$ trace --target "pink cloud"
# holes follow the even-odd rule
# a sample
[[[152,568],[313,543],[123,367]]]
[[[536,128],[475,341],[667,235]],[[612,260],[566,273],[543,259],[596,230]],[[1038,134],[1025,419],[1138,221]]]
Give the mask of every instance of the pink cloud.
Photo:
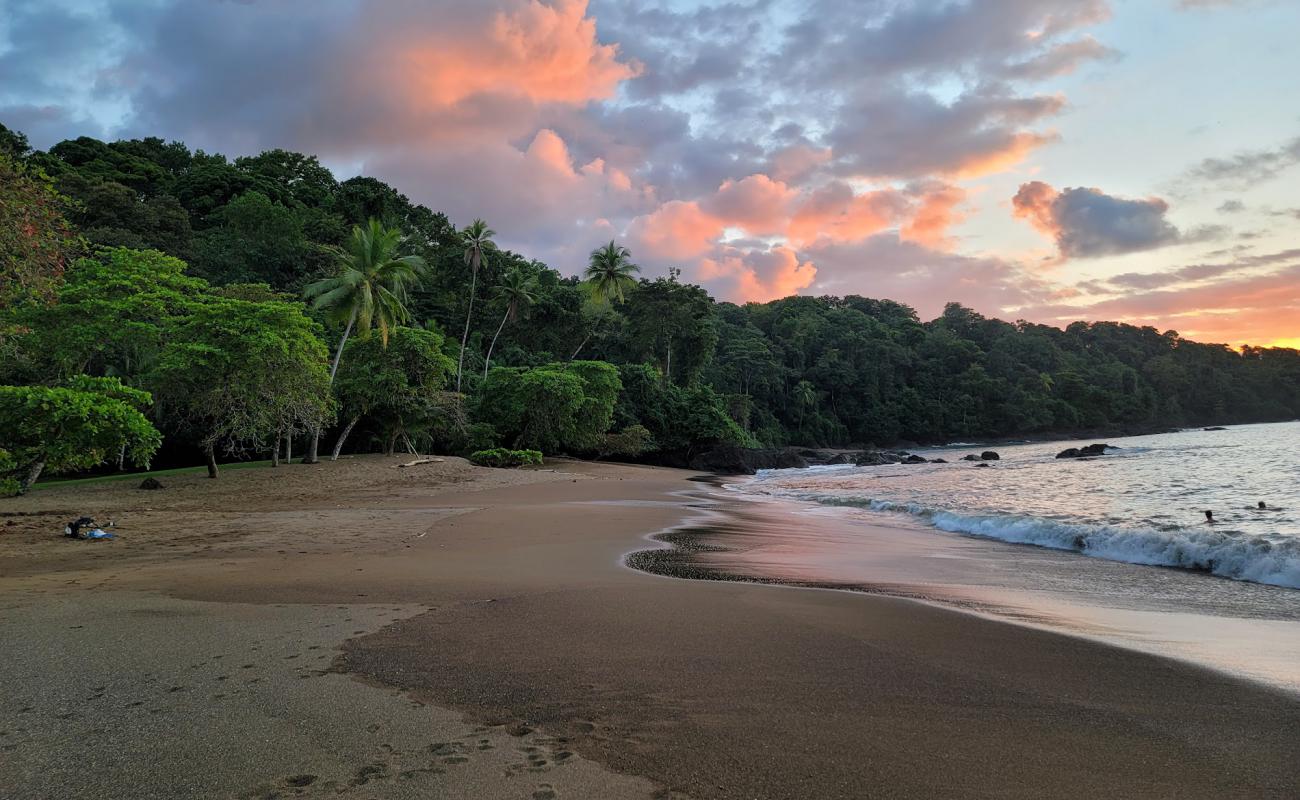
[[[484,29],[469,37],[459,36],[450,25],[442,37],[420,29],[417,37],[380,48],[384,56],[404,78],[411,101],[449,107],[481,93],[502,94],[542,102],[577,104],[611,97],[620,82],[636,76],[640,66],[619,61],[618,47],[597,41],[595,19],[587,17],[587,0],[559,0],[552,5],[530,0],[494,14]]]
[[[797,253],[788,247],[779,246],[764,250],[744,250],[725,248],[715,255],[701,260],[697,278],[721,298],[738,302],[764,302],[795,294],[811,285],[817,276],[817,268],[809,261],[801,261]]]

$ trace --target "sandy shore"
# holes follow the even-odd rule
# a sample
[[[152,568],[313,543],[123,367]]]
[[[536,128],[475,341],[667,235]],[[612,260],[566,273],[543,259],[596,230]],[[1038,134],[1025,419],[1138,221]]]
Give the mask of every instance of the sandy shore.
[[[397,459],[366,457],[331,464],[228,472],[219,480],[173,477],[162,492],[139,492],[130,482],[46,489],[0,505],[0,686],[0,786],[5,797],[271,797],[658,798],[1061,797],[1290,797],[1300,783],[1300,703],[1290,697],[1176,662],[899,599],[752,584],[688,581],[627,570],[621,559],[703,500],[685,472],[569,462],[551,471],[481,471],[457,461],[396,470]],[[84,512],[118,520],[121,539],[101,544],[50,538],[63,520]]]

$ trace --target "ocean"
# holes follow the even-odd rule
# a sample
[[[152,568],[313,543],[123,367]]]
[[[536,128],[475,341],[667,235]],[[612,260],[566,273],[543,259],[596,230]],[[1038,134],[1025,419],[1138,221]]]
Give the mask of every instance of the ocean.
[[[910,516],[939,531],[1077,552],[1088,556],[1136,564],[1196,570],[1227,578],[1300,589],[1300,421],[1111,439],[1105,455],[1087,459],[1057,459],[1062,449],[1095,443],[1091,441],[982,446],[961,444],[914,452],[929,459],[943,458],[951,463],[868,467],[840,466],[764,471],[743,491]],[[984,469],[960,458],[993,449],[1002,457]],[[1213,512],[1214,523],[1206,522],[1206,510]]]
[[[699,517],[657,537],[662,549],[634,554],[629,563],[649,571],[688,577],[749,580],[892,595],[934,603],[1191,662],[1300,694],[1300,421],[1110,439],[1106,455],[1087,459],[1056,459],[1057,452],[1094,441],[984,445],[971,443],[913,451],[944,463],[867,467],[833,466],[771,471],[698,491]],[[995,449],[998,461],[969,462],[962,457]]]

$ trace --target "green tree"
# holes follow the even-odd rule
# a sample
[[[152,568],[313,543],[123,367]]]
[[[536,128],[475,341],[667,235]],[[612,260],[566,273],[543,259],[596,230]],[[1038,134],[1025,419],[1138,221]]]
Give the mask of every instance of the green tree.
[[[252,302],[231,298],[211,297],[192,304],[168,329],[165,345],[145,381],[152,388],[161,418],[196,437],[207,461],[209,477],[218,477],[215,449],[220,446],[232,454],[261,446],[294,430],[317,430],[329,417],[330,405],[326,347],[318,335],[318,326],[305,315],[300,305],[280,302]]]
[[[148,393],[125,386],[115,379],[93,379],[83,376],[67,387],[23,386],[0,386],[0,450],[18,479],[5,479],[9,489],[25,493],[45,471],[58,472],[89,468],[103,463],[123,450],[133,463],[145,466],[161,444],[161,435],[140,411],[153,401]]]
[[[13,311],[12,320],[27,332],[16,340],[22,360],[30,364],[31,382],[55,382],[80,373],[116,375],[134,383],[155,358],[164,338],[164,329],[209,290],[205,282],[185,275],[186,264],[159,252],[114,248],[76,261],[66,272],[53,304],[48,307]]]
[[[44,303],[52,299],[65,268],[81,249],[80,239],[64,215],[68,205],[43,174],[14,160],[8,155],[0,152],[0,310],[31,302]]]
[[[398,327],[393,329],[386,348],[374,338],[353,340],[348,345],[348,358],[344,360],[335,385],[342,417],[347,421],[334,446],[331,460],[336,460],[349,434],[363,417],[375,421],[390,453],[398,437],[418,432],[431,423],[439,407],[438,395],[446,386],[454,367],[452,360],[443,353],[444,335],[435,327],[424,329]]]
[[[608,304],[615,301],[621,303],[625,301],[625,294],[637,285],[634,277],[641,269],[631,261],[631,254],[628,249],[612,240],[608,244],[590,252],[588,265],[584,273],[584,282],[593,299],[598,303]]]
[[[507,323],[515,320],[536,302],[536,280],[518,270],[512,270],[496,289],[497,297],[505,303],[505,309],[500,323],[491,341],[485,361],[484,376],[485,381],[490,367],[492,355],[498,338]]]
[[[409,288],[424,278],[427,270],[424,258],[413,255],[399,255],[402,239],[400,230],[386,227],[372,218],[365,227],[355,226],[345,249],[339,253],[338,272],[335,276],[314,283],[307,288],[306,295],[315,309],[324,311],[331,322],[345,324],[328,373],[328,381],[332,384],[351,332],[356,328],[360,338],[367,338],[373,328],[378,328],[382,344],[387,345],[390,330],[410,319],[407,304]],[[305,463],[316,463],[320,433],[318,429],[313,435]]]
[[[456,391],[461,392],[464,358],[472,318],[478,272],[488,253],[497,249],[492,239],[496,232],[490,228],[484,220],[476,219],[461,232],[464,263],[469,266],[471,274],[468,307],[458,361],[456,380]]]
[[[617,369],[608,363],[579,361],[568,364],[551,364],[534,368],[495,368],[490,371],[478,400],[478,418],[490,424],[517,447],[533,448],[548,452],[591,452],[597,450],[613,418],[614,409],[621,387]]]

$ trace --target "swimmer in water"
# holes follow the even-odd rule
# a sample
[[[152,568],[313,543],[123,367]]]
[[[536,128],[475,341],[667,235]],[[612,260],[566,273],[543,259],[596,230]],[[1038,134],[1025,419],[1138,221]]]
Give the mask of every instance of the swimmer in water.
[[[1204,513],[1206,518],[1206,522],[1211,524],[1215,522],[1212,510],[1206,510]]]
[[[1263,501],[1259,501],[1258,504],[1258,509],[1262,510],[1266,510],[1267,508],[1266,503]]]

